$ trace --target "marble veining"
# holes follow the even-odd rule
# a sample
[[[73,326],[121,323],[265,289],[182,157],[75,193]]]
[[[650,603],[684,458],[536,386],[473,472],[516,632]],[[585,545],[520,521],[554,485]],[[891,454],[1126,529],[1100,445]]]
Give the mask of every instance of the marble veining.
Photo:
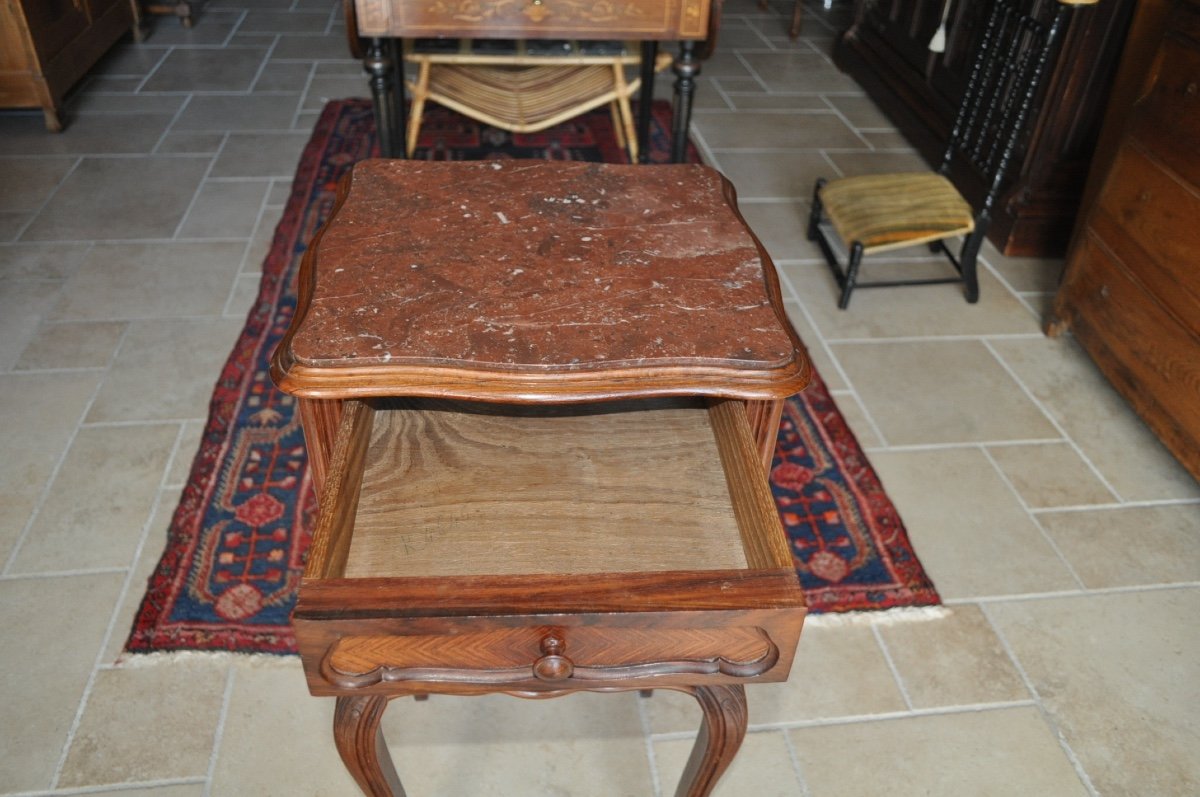
[[[355,165],[349,193],[316,245],[314,293],[290,346],[297,363],[323,367],[405,364],[475,366],[521,370],[584,369],[650,364],[716,364],[751,369],[780,367],[796,358],[793,343],[771,304],[763,274],[765,264],[753,237],[725,197],[723,177],[700,165],[654,166],[508,161],[444,163],[374,160]]]

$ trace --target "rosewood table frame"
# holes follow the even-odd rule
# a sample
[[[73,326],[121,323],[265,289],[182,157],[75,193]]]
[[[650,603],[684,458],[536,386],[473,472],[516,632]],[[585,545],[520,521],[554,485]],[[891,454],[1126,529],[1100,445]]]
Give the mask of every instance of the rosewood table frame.
[[[521,163],[429,164],[397,160],[358,163],[341,185],[331,219],[311,243],[302,265],[295,319],[272,359],[272,375],[281,388],[297,397],[321,508],[293,622],[311,693],[337,697],[333,734],[341,756],[366,795],[404,796],[379,727],[384,711],[395,696],[506,694],[527,698],[555,697],[583,691],[676,690],[692,695],[702,707],[703,722],[676,797],[707,796],[742,744],[748,720],[743,684],[787,678],[804,614],[803,597],[766,478],[784,400],[808,383],[809,363],[785,315],[774,265],[738,213],[732,185],[707,167]],[[534,408],[623,400],[686,400],[706,407],[746,566],[645,571],[461,575],[351,576],[347,572],[378,401],[387,397],[481,402]],[[465,357],[446,329],[421,326],[453,314],[467,327],[509,301],[504,278],[544,278],[530,313],[555,312],[552,335],[522,343],[485,325]],[[631,315],[629,350],[612,357],[588,355],[593,337],[566,331],[610,300]],[[643,273],[614,265],[612,252],[629,254],[640,247],[657,260]],[[410,335],[395,354],[380,355],[372,339]],[[425,275],[423,263],[458,258],[464,268]],[[610,293],[599,286],[607,275],[644,281]],[[440,293],[454,279],[448,304],[421,304],[422,291]],[[547,363],[502,364],[512,354],[555,358]],[[580,256],[549,253],[573,235]],[[477,257],[460,251],[468,240],[487,241]],[[392,318],[371,309],[403,306]],[[510,205],[510,193],[530,192]],[[683,331],[668,341],[674,323]]]

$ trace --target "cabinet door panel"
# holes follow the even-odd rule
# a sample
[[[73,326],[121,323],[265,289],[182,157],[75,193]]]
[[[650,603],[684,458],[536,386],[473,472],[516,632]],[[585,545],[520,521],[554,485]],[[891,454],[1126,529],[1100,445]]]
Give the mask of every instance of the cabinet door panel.
[[[43,63],[51,59],[63,50],[65,46],[86,30],[90,21],[85,5],[81,1],[78,5],[70,0],[23,0],[22,6],[27,22],[27,26],[40,59]]]

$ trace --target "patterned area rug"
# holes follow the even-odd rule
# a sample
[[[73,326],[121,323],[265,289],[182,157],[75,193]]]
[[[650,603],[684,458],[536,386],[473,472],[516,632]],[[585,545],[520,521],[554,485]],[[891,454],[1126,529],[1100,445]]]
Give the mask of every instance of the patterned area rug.
[[[150,581],[125,649],[131,652],[198,650],[285,654],[296,650],[289,622],[315,508],[298,414],[291,398],[275,390],[268,375],[268,359],[295,311],[295,277],[306,243],[331,211],[337,181],[351,164],[372,154],[375,127],[368,102],[335,101],[326,106],[300,162],[288,203],[264,265],[260,293],[215,388],[201,445],[171,524],[166,549]],[[796,563],[813,612],[841,612],[939,604],[939,598],[914,555],[901,521],[819,377],[803,394],[787,404],[771,481],[792,544]],[[430,109],[417,156],[440,159],[527,158],[622,161],[626,156],[615,140],[609,112],[597,111],[539,134],[513,136],[440,109]],[[651,160],[666,161],[670,108],[662,103],[656,107]]]

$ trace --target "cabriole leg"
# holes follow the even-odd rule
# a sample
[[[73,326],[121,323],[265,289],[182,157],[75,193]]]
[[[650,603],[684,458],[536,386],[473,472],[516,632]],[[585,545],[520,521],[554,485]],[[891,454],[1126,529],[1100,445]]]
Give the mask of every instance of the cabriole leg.
[[[364,793],[370,797],[406,797],[388,751],[379,725],[389,699],[383,696],[337,697],[334,721],[334,733],[336,745],[344,763]]]
[[[703,719],[699,734],[676,793],[676,797],[707,797],[736,754],[745,736],[748,718],[744,687],[740,685],[717,685],[685,689],[697,699],[703,711]]]

